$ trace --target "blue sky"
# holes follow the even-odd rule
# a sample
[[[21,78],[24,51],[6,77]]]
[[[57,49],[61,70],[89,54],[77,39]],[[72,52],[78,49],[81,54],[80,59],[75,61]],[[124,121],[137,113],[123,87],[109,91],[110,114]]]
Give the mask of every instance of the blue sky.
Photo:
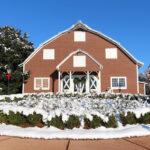
[[[1,0],[0,5],[0,26],[9,25],[17,27],[25,32],[29,33],[30,39],[34,44],[35,47],[52,36],[65,29],[69,27],[73,24],[80,20],[96,30],[100,31],[114,39],[118,41],[125,47],[137,58],[141,61],[145,63],[144,68],[143,66],[140,70],[142,73],[147,67],[150,63],[150,0]]]

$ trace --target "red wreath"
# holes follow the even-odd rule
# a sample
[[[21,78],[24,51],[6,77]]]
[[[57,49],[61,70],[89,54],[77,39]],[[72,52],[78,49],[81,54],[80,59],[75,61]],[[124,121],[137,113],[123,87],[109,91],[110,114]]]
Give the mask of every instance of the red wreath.
[[[11,75],[12,74],[8,73],[6,75],[7,80],[9,81],[11,79]]]

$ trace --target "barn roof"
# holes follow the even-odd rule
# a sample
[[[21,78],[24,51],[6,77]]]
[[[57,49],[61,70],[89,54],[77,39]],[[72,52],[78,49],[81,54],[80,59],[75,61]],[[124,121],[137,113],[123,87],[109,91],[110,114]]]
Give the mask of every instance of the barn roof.
[[[38,48],[37,47],[33,53],[31,53],[31,55],[22,63],[25,64],[41,49],[44,45],[45,45],[50,42],[51,42],[59,37],[65,33],[70,31],[72,30],[76,30],[80,29],[90,32],[99,36],[103,38],[112,43],[122,50],[128,57],[140,67],[144,65],[143,63],[138,60],[124,47],[117,41],[109,37],[102,33],[91,28],[85,24],[80,21],[78,21],[78,22],[66,30],[62,32],[59,33],[46,41],[40,44]]]

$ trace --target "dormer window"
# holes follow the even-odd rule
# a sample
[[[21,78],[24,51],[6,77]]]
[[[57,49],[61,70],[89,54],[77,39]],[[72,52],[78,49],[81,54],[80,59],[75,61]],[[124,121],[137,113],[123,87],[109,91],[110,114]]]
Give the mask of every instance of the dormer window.
[[[55,50],[53,49],[44,49],[43,52],[43,59],[46,60],[51,60],[55,59]]]
[[[83,31],[74,31],[74,42],[85,42],[86,40],[86,33]]]

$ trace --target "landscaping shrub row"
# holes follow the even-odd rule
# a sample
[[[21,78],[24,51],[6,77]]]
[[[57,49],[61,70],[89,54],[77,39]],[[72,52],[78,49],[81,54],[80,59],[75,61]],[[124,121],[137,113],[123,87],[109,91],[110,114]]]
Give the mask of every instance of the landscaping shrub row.
[[[68,128],[69,129],[73,129],[74,127],[79,128],[81,125],[81,121],[79,117],[74,115],[70,115],[67,121],[63,123],[62,116],[56,116],[46,123],[42,121],[42,116],[43,115],[34,113],[27,116],[26,116],[19,112],[15,113],[13,111],[9,111],[9,113],[8,115],[3,113],[4,112],[0,111],[0,123],[3,123],[15,125],[24,127],[35,126],[41,127],[46,126],[52,126],[56,127],[60,129]],[[113,115],[109,117],[109,121],[107,123],[105,122],[99,117],[95,115],[93,115],[93,119],[91,122],[88,118],[84,117],[84,127],[85,129],[96,128],[101,126],[112,127],[117,127],[117,123],[114,116]]]
[[[9,102],[17,102],[23,100],[30,99],[34,98],[32,99],[40,99],[42,97],[50,99],[51,98],[59,98],[64,97],[69,98],[73,97],[71,98],[77,97],[75,98],[80,98],[84,97],[84,98],[88,97],[94,99],[111,99],[116,100],[116,99],[133,100],[141,100],[146,101],[150,103],[150,96],[145,95],[133,94],[125,94],[119,93],[121,94],[109,93],[110,94],[106,93],[102,93],[100,94],[86,95],[70,94],[65,94],[59,95],[61,94],[56,95],[46,94],[32,94],[24,95],[21,97],[16,97],[12,98],[8,96],[4,97],[4,99],[0,100],[2,103],[2,101]]]
[[[145,115],[141,115],[140,118],[137,118],[135,114],[132,112],[127,112],[126,116],[125,113],[120,114],[120,119],[123,125],[124,126],[128,124],[130,124],[130,125],[139,123],[140,124],[150,124],[150,112],[146,113]]]
[[[56,116],[49,121],[48,120],[45,124],[42,120],[42,116],[43,115],[34,113],[27,116],[26,116],[19,112],[15,113],[11,111],[10,110],[8,115],[3,113],[4,112],[0,111],[0,123],[3,123],[15,125],[23,127],[36,126],[40,127],[47,126],[52,126],[56,127],[60,129],[66,129],[64,128],[73,129],[74,127],[79,128],[81,125],[81,121],[79,117],[74,115],[70,115],[68,120],[65,122],[63,122],[62,117],[63,116]],[[101,118],[95,115],[93,115],[93,120],[89,120],[88,118],[84,117],[84,128],[87,129],[96,128],[102,126],[104,126],[108,128],[115,128],[118,126],[114,115],[109,116],[108,121],[109,122],[104,122]],[[120,114],[120,119],[123,125],[124,126],[128,124],[138,124],[136,123],[150,124],[150,112],[145,114],[146,115],[141,115],[141,117],[140,118],[136,118],[135,114],[131,112],[128,112],[126,116],[124,113]]]

